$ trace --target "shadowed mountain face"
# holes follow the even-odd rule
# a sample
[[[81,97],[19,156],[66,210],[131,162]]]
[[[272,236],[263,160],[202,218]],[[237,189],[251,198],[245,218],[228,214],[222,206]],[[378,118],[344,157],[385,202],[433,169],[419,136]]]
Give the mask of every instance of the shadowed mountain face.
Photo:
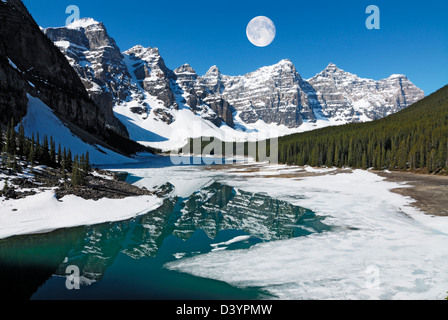
[[[207,253],[213,249],[228,250],[246,248],[260,242],[293,238],[331,230],[331,227],[323,223],[324,217],[317,216],[309,210],[262,194],[250,193],[215,182],[185,198],[167,198],[163,206],[143,216],[127,221],[57,231],[49,234],[7,239],[0,241],[0,267],[20,265],[29,270],[38,270],[44,266],[47,272],[42,281],[50,277],[52,267],[54,274],[64,276],[68,265],[77,265],[81,271],[81,278],[84,285],[97,281],[101,281],[106,271],[114,262],[121,253],[133,259],[153,258],[173,260],[178,253],[186,257],[201,253]],[[244,236],[242,241],[221,243],[217,240],[222,232],[229,232]],[[172,247],[167,243],[179,241],[178,246]],[[28,254],[30,246],[34,248],[32,256]],[[169,186],[162,186],[161,190],[170,190]],[[33,257],[38,257],[36,264],[33,264]]]
[[[110,131],[125,137],[129,137],[126,129],[114,116],[111,107],[100,107],[92,101],[77,73],[68,62],[66,58],[54,44],[42,32],[20,0],[10,0],[0,2],[0,107],[1,121],[4,125],[13,117],[17,124],[26,113],[28,102],[27,93],[39,99],[51,108],[60,119],[84,138],[92,141],[96,139],[107,141]]]

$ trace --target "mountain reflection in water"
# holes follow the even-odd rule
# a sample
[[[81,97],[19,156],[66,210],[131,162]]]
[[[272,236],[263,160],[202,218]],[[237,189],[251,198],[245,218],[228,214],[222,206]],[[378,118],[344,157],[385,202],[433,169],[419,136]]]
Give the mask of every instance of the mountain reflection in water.
[[[209,252],[214,249],[225,250],[245,249],[260,242],[280,240],[329,231],[331,227],[323,223],[324,217],[317,216],[312,211],[260,193],[250,193],[214,181],[185,198],[177,196],[168,197],[160,208],[145,215],[126,221],[61,230],[47,234],[15,237],[0,241],[0,271],[9,275],[6,284],[9,297],[29,298],[40,285],[53,276],[66,276],[66,267],[72,264],[80,268],[82,285],[101,283],[107,269],[112,265],[119,255],[123,254],[135,260],[146,258],[156,258],[162,269],[163,264],[172,260]],[[172,186],[168,183],[160,187],[165,192]]]

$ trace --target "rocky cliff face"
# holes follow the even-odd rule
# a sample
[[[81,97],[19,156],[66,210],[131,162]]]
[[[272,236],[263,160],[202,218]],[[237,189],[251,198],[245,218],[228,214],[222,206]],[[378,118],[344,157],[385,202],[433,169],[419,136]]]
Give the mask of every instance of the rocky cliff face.
[[[325,70],[308,80],[303,79],[290,60],[282,60],[278,64],[263,68],[243,76],[235,77],[221,75],[214,66],[202,79],[214,94],[222,97],[239,112],[239,117],[246,123],[253,123],[261,119],[267,123],[283,124],[291,128],[298,127],[305,121],[312,121],[323,118],[339,120],[343,122],[354,122],[378,119],[398,111],[416,102],[424,97],[424,93],[410,82],[408,78],[402,75],[395,75],[379,81],[364,79],[340,69],[334,64],[330,64]]]
[[[79,20],[66,27],[48,29],[44,30],[45,34],[58,46],[65,55],[70,64],[76,71],[83,83],[93,101],[99,106],[106,119],[107,123],[121,135],[125,135],[126,130],[123,124],[115,118],[112,110],[114,105],[119,104],[129,98],[132,87],[132,82],[122,55],[114,40],[108,34],[103,24],[97,22],[92,19],[87,19],[83,20]]]
[[[65,58],[51,42],[42,33],[20,1],[14,0],[5,2],[0,2],[0,35],[3,61],[7,61],[9,65],[3,63],[2,92],[8,92],[6,88],[8,86],[7,79],[15,79],[13,86],[16,92],[11,99],[16,102],[11,105],[1,105],[5,113],[15,113],[23,115],[26,113],[27,102],[25,96],[25,91],[38,95],[40,99],[53,108],[59,115],[68,120],[83,127],[94,128],[98,126],[100,130],[103,125],[99,126],[96,119],[100,116],[94,108],[81,108],[88,103],[89,98],[77,75],[70,67]]]
[[[260,120],[262,120],[267,123],[273,123],[290,127],[297,127],[301,125],[304,120],[314,120],[313,107],[308,98],[308,84],[300,76],[292,62],[288,60],[282,60],[278,64],[271,66],[262,68],[254,72],[239,77],[225,76],[217,73],[216,68],[210,69],[204,77],[204,81],[214,94],[220,96],[236,109],[242,121],[246,123],[255,123]]]
[[[179,109],[173,92],[171,88],[171,82],[175,77],[174,73],[166,67],[164,60],[161,57],[157,48],[145,48],[141,46],[136,46],[124,52],[126,59],[128,68],[133,75],[134,78],[142,89],[151,95],[162,101],[166,108]]]
[[[169,124],[174,120],[170,110],[179,110],[179,101],[188,106],[195,113],[218,126],[227,121],[229,125],[233,126],[231,107],[219,98],[205,100],[207,95],[201,86],[196,85],[196,81],[199,77],[191,67],[183,66],[173,71],[167,68],[157,48],[145,48],[139,45],[121,53],[115,42],[108,34],[103,24],[89,18],[79,20],[66,27],[44,29],[44,33],[55,43],[66,56],[72,66],[78,73],[91,97],[104,109],[110,110],[114,107],[129,103],[132,112],[146,118],[151,115]],[[161,102],[153,104],[154,100]]]
[[[226,100],[208,88],[207,84],[203,80],[190,65],[185,64],[175,70],[177,91],[183,98],[183,102],[190,107],[193,112],[205,119],[210,121],[217,126],[221,126],[224,122],[229,126],[233,128],[234,126],[233,115],[233,109]]]
[[[91,99],[77,73],[68,62],[66,58],[50,39],[44,35],[20,0],[0,1],[0,107],[1,121],[4,125],[13,117],[17,124],[26,113],[28,104],[27,93],[39,99],[52,109],[57,116],[74,131],[88,142],[100,144],[109,139],[111,130],[125,136],[129,135],[124,126],[118,122],[110,111],[98,107]]]
[[[416,102],[424,97],[424,93],[409,81],[407,77],[403,75],[393,75],[388,78],[377,81],[369,79],[364,79],[340,69],[335,65],[330,63],[326,69],[309,80],[308,81],[315,91],[323,116],[329,118],[334,118],[351,122],[362,120],[371,120],[378,119],[399,111]]]

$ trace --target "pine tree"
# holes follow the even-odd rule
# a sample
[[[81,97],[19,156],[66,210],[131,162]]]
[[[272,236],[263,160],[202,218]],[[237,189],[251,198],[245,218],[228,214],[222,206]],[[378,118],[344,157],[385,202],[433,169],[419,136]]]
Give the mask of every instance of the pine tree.
[[[6,131],[5,134],[5,146],[4,144],[5,149],[2,151],[10,153],[9,152],[10,146],[11,143],[10,140],[11,140],[10,133],[11,133],[10,128],[10,121],[7,125]]]
[[[69,147],[67,154],[67,160],[66,162],[67,170],[71,171],[72,169],[73,164],[72,163],[72,153]]]
[[[86,166],[85,170],[88,174],[89,173],[93,170],[92,169],[90,161],[90,156],[88,150],[86,153],[85,160]],[[448,157],[447,160],[448,162]]]
[[[12,118],[8,125],[7,129],[6,144],[7,152],[11,154],[13,154],[16,150],[16,136],[14,126],[14,122],[13,118]]]
[[[432,172],[436,171],[437,167],[436,150],[434,149],[432,149],[428,155],[427,160],[428,158],[427,165],[427,169],[428,173],[434,173]]]
[[[41,145],[39,132],[38,131],[36,135],[35,148],[35,158],[36,162],[42,162],[42,150]]]
[[[59,142],[58,146],[57,157],[57,163],[55,163],[59,166],[61,166],[63,158],[62,159],[62,155],[61,146]]]
[[[52,136],[50,138],[50,143],[49,158],[49,162],[52,167],[56,166],[56,150],[55,143]]]
[[[407,167],[407,154],[406,145],[404,140],[402,140],[398,149],[397,154],[397,165],[399,169],[406,169]]]
[[[328,167],[332,167],[334,164],[333,159],[334,161],[334,154],[335,150],[333,146],[331,144],[327,150],[326,157],[326,164]]]
[[[12,171],[15,172],[21,172],[20,167],[17,162],[17,157],[16,153],[13,154]]]
[[[80,179],[78,167],[78,157],[79,156],[75,155],[72,165],[72,169],[71,180],[72,186],[76,186],[80,185]]]
[[[30,164],[31,167],[34,167],[36,156],[35,148],[34,143],[34,137],[33,135],[33,139],[30,145],[30,151],[29,149],[28,159],[27,159]]]
[[[66,149],[64,146],[62,154],[62,158],[61,161],[63,161],[66,168],[67,169],[68,169],[67,164],[68,160],[67,159],[67,154]]]
[[[3,132],[0,124],[0,150],[2,150],[4,141]]]
[[[86,171],[85,156],[86,155],[82,154],[79,159],[78,170],[79,170],[80,184],[83,185],[84,185],[85,178],[86,176]]]
[[[8,183],[8,178],[6,178],[5,181],[5,183],[2,190],[2,194],[5,195],[8,191],[9,188]]]
[[[337,145],[335,148],[334,163],[333,161],[334,166],[338,167],[339,165],[340,167],[340,160],[339,149]]]
[[[356,157],[354,149],[354,145],[353,138],[351,138],[349,143],[348,160],[348,166],[350,167],[354,167],[356,164]]]
[[[50,159],[49,144],[48,137],[49,136],[45,135],[41,149],[42,149],[41,160],[43,164],[48,165],[50,164]]]
[[[18,150],[19,154],[21,157],[25,155],[25,148],[26,142],[25,135],[25,131],[24,127],[22,123],[21,122],[19,126],[18,143]]]
[[[62,179],[64,180],[64,184],[65,183],[67,179],[66,172],[66,162],[64,158],[62,158],[61,161],[60,166],[61,164],[61,173]]]
[[[8,164],[8,168],[12,170],[11,171],[15,173],[17,170],[17,164],[16,153],[10,153],[9,155]]]
[[[2,154],[2,168],[6,168],[8,164],[8,156],[5,150],[6,149],[4,145],[3,147]]]
[[[446,145],[446,151],[447,149],[446,153],[446,157],[445,168],[448,169],[448,140],[447,138]]]
[[[365,152],[364,152],[362,156],[361,163],[362,163],[362,167],[363,169],[367,169],[368,167],[367,156]]]
[[[83,165],[85,162],[85,157],[83,154],[80,158],[78,155],[75,155],[72,166],[72,185],[75,186],[81,186],[85,184],[85,173],[83,169]]]

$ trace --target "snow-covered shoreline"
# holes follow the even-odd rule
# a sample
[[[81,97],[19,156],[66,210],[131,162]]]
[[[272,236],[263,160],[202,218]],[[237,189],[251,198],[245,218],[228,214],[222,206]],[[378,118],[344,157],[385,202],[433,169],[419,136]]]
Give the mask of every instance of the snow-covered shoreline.
[[[119,199],[110,199],[104,198],[96,201],[92,200],[88,200],[72,195],[66,196],[59,200],[56,198],[54,190],[46,190],[35,195],[16,200],[0,198],[0,239],[16,236],[50,232],[59,229],[126,220],[149,212],[158,208],[163,203],[163,199],[153,195],[138,196]]]
[[[248,173],[235,173],[242,178],[230,181],[233,187],[250,192],[266,193],[275,198],[288,201],[295,205],[311,209],[317,214],[325,217],[325,223],[335,227],[334,231],[286,240],[261,243],[244,250],[220,250],[168,263],[165,267],[175,271],[226,282],[237,287],[261,287],[281,299],[360,299],[365,300],[442,299],[446,297],[448,278],[445,267],[448,260],[446,245],[448,238],[448,217],[427,215],[415,208],[413,199],[391,192],[396,188],[404,188],[403,184],[388,181],[373,172],[361,170],[351,170],[334,174],[328,168],[328,174],[293,178],[289,177],[276,177],[274,173],[268,178]],[[236,174],[229,169],[229,177]]]

